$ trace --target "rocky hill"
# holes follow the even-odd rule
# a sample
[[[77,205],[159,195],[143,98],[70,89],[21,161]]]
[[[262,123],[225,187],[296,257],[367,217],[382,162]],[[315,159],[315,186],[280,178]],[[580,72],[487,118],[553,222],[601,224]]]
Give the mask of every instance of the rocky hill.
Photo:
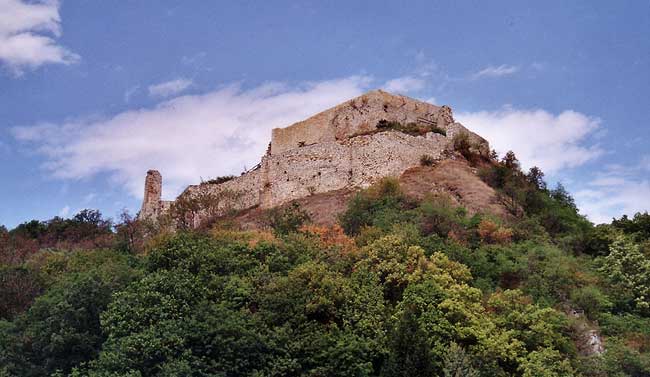
[[[493,190],[481,182],[468,166],[461,161],[441,163],[446,160],[453,160],[453,142],[458,135],[465,134],[474,152],[485,155],[490,152],[489,143],[454,120],[451,109],[447,106],[438,106],[411,98],[376,90],[350,100],[285,128],[274,129],[268,150],[257,166],[240,176],[206,182],[190,186],[173,202],[160,200],[162,177],[158,171],[149,171],[145,183],[145,193],[140,219],[156,219],[172,210],[183,211],[183,220],[193,227],[198,226],[204,219],[233,210],[273,208],[299,199],[309,207],[318,208],[316,218],[328,223],[338,211],[340,196],[368,186],[384,177],[401,177],[407,189],[419,194],[430,191],[447,191],[461,204],[474,211],[482,210],[499,214],[503,211],[498,204]],[[433,167],[417,170],[424,163]]]

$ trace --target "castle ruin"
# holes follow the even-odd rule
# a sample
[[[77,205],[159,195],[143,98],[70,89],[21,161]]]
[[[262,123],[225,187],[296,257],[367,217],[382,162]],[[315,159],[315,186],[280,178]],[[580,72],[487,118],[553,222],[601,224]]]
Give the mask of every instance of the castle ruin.
[[[472,145],[481,153],[489,152],[488,141],[454,121],[450,107],[438,106],[400,95],[395,95],[376,89],[285,128],[273,128],[270,146],[260,163],[250,171],[223,183],[205,183],[189,186],[175,201],[207,194],[217,197],[221,194],[230,198],[218,204],[222,210],[239,210],[254,207],[269,208],[312,195],[342,189],[356,189],[365,188],[384,177],[390,176],[397,177],[409,168],[419,165],[423,155],[440,160],[446,152],[453,149],[453,137],[460,133],[466,133]],[[162,179],[158,171],[148,171],[145,183],[145,194],[139,219],[155,219],[168,210],[174,203],[160,199]],[[377,126],[380,121],[427,125],[435,128],[440,132],[428,132],[422,135],[413,135],[392,130],[380,130]],[[196,225],[202,220],[198,215],[192,222]]]

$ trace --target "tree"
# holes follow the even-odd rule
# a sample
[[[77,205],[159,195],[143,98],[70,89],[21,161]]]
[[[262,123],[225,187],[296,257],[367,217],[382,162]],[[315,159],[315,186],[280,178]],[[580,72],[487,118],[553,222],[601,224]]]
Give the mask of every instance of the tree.
[[[407,306],[402,313],[396,326],[390,336],[389,345],[389,356],[381,372],[381,376],[392,377],[429,377],[434,375],[435,370],[432,361],[431,347],[426,333],[421,329],[413,309]]]
[[[546,190],[547,188],[546,182],[544,180],[544,174],[542,170],[536,166],[531,167],[526,177],[527,181],[531,184],[536,188],[540,190]]]
[[[557,201],[561,205],[570,208],[576,212],[577,212],[577,207],[573,198],[570,194],[560,182],[558,182],[555,189],[551,190],[550,194],[553,199]]]
[[[641,242],[646,240],[650,240],[650,215],[648,212],[640,213],[640,212],[635,214],[633,219],[629,219],[627,215],[623,215],[620,219],[614,219],[612,222],[612,226],[623,231],[626,234],[634,236],[637,241]]]
[[[513,171],[519,171],[520,169],[520,164],[514,152],[512,151],[508,151],[502,160],[502,164],[507,168]]]
[[[13,267],[0,265],[0,319],[5,319],[10,320],[28,308],[36,297],[43,291],[43,283],[38,275],[38,271],[22,266]]]
[[[443,373],[444,377],[479,377],[479,372],[474,368],[472,357],[466,353],[464,349],[457,344],[452,342],[449,348],[449,352],[445,355],[444,360]]]
[[[610,253],[603,260],[602,266],[600,269],[604,276],[615,288],[614,292],[618,295],[619,303],[628,304],[639,312],[646,315],[650,314],[650,260],[641,251],[638,245],[634,244],[620,235],[612,244],[610,248]],[[629,297],[628,301],[625,297]]]

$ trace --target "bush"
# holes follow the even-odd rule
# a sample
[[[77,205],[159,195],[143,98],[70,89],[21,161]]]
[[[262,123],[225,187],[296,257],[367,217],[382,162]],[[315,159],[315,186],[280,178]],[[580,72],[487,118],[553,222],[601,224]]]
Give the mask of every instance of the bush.
[[[270,225],[277,234],[285,235],[291,232],[296,232],[301,226],[310,221],[310,217],[308,213],[301,208],[299,202],[294,202],[283,208],[274,208],[270,210],[268,216]]]
[[[484,219],[478,224],[478,232],[482,242],[490,244],[505,244],[510,243],[513,235],[512,229],[506,228],[492,221]]]
[[[420,158],[420,165],[425,166],[431,166],[434,164],[435,160],[432,156],[428,155],[422,155]]]
[[[423,136],[428,133],[431,132],[446,136],[446,131],[443,129],[431,124],[423,124],[412,122],[408,123],[404,125],[402,123],[395,121],[380,120],[376,125],[376,129],[379,131],[394,130],[408,134],[414,136]]]
[[[401,189],[397,180],[393,178],[384,178],[367,189],[357,193],[349,204],[348,209],[340,216],[339,220],[343,228],[348,235],[357,235],[363,226],[374,226],[386,230],[391,228],[393,224],[408,220],[410,217],[406,210],[409,204]]]
[[[211,179],[201,183],[210,184],[219,184],[227,182],[235,178],[237,176],[232,175],[229,175],[225,176],[221,176]]]
[[[469,161],[473,156],[471,151],[472,145],[469,139],[469,134],[465,132],[461,132],[453,136],[453,142],[452,140],[454,150],[458,152],[462,155]]]
[[[597,319],[598,313],[611,309],[612,305],[607,296],[596,287],[594,286],[585,286],[571,291],[570,296],[572,302],[585,312],[586,316],[591,319]]]
[[[441,237],[447,237],[453,230],[457,235],[464,231],[463,223],[465,219],[463,207],[453,207],[451,200],[448,196],[433,196],[428,198],[421,204],[419,209],[420,217],[421,230],[424,235],[428,235],[435,234]]]

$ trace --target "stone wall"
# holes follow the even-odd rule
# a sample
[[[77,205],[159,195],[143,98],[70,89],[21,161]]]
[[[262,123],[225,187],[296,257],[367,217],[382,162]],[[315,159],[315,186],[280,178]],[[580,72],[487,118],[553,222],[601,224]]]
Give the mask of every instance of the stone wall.
[[[365,188],[385,176],[398,176],[409,167],[418,166],[422,155],[428,155],[434,158],[439,158],[441,154],[449,145],[449,139],[439,134],[430,133],[423,137],[416,137],[393,131],[353,137],[342,143],[333,142],[321,143],[290,150],[276,155],[266,156],[263,165],[268,176],[260,204],[264,208],[270,208],[300,198],[315,194],[346,188]]]
[[[262,169],[258,169],[242,175],[226,182],[218,184],[203,183],[199,185],[191,185],[178,197],[189,196],[195,196],[201,193],[204,194],[218,195],[227,191],[229,196],[236,196],[236,200],[229,203],[224,203],[221,205],[230,209],[239,210],[255,206],[259,204],[260,193],[262,180],[261,179]]]

